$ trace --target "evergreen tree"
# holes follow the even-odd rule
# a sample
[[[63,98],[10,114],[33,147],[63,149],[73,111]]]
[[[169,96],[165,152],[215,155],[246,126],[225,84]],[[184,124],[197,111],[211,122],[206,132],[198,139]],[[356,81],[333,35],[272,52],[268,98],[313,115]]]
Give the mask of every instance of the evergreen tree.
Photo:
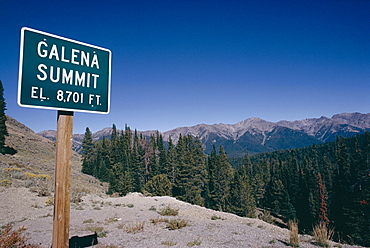
[[[222,211],[224,211],[228,208],[229,204],[228,200],[230,199],[230,191],[231,183],[233,179],[233,171],[223,147],[220,145],[219,153],[213,161],[211,161],[211,165],[209,166],[210,176],[210,196],[212,204],[212,208]]]
[[[82,152],[81,150],[83,162],[82,163],[82,171],[83,173],[93,175],[93,171],[94,163],[93,159],[94,145],[92,137],[92,134],[89,128],[87,127],[85,132],[84,137],[82,141]]]
[[[1,79],[0,81],[0,153],[4,154],[6,153],[5,144],[5,136],[8,136],[8,133],[6,125],[6,114],[5,116],[6,105],[4,97],[4,90],[3,85]]]
[[[206,195],[205,195],[207,183],[206,157],[203,150],[202,143],[199,138],[200,137],[196,137],[192,142],[191,147],[191,153],[193,157],[194,165],[193,163],[192,173],[191,192],[191,196],[193,199],[191,202],[198,205],[203,206],[205,205],[205,199]]]
[[[132,185],[133,189],[136,193],[141,191],[144,184],[143,173],[144,175],[144,166],[142,160],[143,155],[144,157],[144,152],[142,146],[141,146],[137,130],[135,130],[134,135],[132,152],[131,157],[131,167]]]
[[[216,178],[215,177],[216,173],[217,153],[215,145],[213,145],[212,149],[207,161],[207,173],[208,177],[207,179],[208,185],[207,189],[206,206],[207,208],[211,208],[214,209],[215,207],[214,197],[211,196],[211,192],[214,192],[215,190],[215,183]]]
[[[174,190],[174,196],[178,197],[181,200],[185,201],[202,206],[206,203],[203,197],[203,192],[205,188],[206,182],[206,172],[205,157],[203,149],[200,141],[197,137],[194,141],[190,135],[183,137],[180,135],[176,149],[176,160],[177,174],[175,179]]]
[[[156,138],[157,147],[158,151],[158,155],[159,173],[162,174],[166,174],[169,170],[167,160],[167,155],[166,150],[164,144],[162,135],[157,131]]]
[[[111,164],[112,164],[110,154],[111,145],[110,140],[106,139],[105,139],[98,141],[95,145],[96,149],[93,158],[93,166],[91,167],[91,171],[92,175],[105,182],[109,182],[111,185],[113,180],[114,182],[114,177]]]
[[[253,218],[255,215],[255,211],[256,207],[252,188],[250,184],[249,176],[248,175],[247,168],[250,164],[245,164],[240,167],[234,174],[234,179],[231,185],[230,200],[229,210],[234,213],[240,216],[244,216]]]
[[[122,162],[122,153],[124,152],[122,149],[122,143],[115,124],[114,123],[112,127],[111,140],[111,148],[110,153],[111,151],[111,157],[110,155],[113,164]],[[121,136],[122,138],[122,135]]]
[[[274,176],[268,185],[266,190],[266,194],[265,205],[286,218],[290,220],[292,220],[296,218],[296,213],[294,208],[290,201],[290,198],[288,192],[285,188],[281,180],[276,176]]]
[[[334,222],[338,234],[342,237],[346,236],[352,232],[348,225],[350,221],[350,215],[349,211],[351,207],[350,205],[351,199],[350,186],[350,171],[349,156],[348,152],[347,147],[343,138],[337,138],[336,143],[336,154],[335,158],[337,167],[336,170],[334,183],[333,187],[334,189],[334,193],[332,201],[332,219]]]
[[[144,190],[150,193],[154,196],[171,196],[172,190],[172,185],[167,176],[163,174],[155,176],[153,178],[148,181],[145,185]]]
[[[176,157],[176,150],[171,138],[170,136],[169,141],[167,153],[166,158],[167,167],[166,165],[167,170],[165,174],[167,174],[169,179],[173,185],[175,183],[175,179],[177,174]]]

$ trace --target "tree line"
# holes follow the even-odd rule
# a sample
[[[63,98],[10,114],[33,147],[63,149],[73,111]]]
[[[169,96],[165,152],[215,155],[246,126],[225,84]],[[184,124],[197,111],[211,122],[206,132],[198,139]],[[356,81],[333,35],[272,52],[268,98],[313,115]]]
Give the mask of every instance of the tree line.
[[[232,212],[240,215],[253,217],[255,213],[255,203],[252,189],[246,167],[242,166],[236,171],[231,166],[223,147],[214,148],[209,156],[205,155],[201,140],[196,137],[180,135],[176,145],[170,140],[165,144],[161,135],[157,133],[147,138],[126,126],[124,131],[118,132],[113,124],[111,137],[94,142],[91,131],[87,127],[82,144],[82,154],[83,158],[82,171],[110,184],[108,193],[118,193],[123,196],[129,192],[146,192],[153,195],[168,195],[184,201],[213,209]]]
[[[285,220],[294,219],[299,221],[301,231],[308,231],[319,222],[335,227],[336,239],[363,245],[370,245],[370,215],[370,133],[351,138],[339,138],[334,142],[297,149],[277,151],[239,158],[229,159],[222,146],[218,147],[214,146],[210,154],[206,156],[200,138],[181,135],[175,145],[171,139],[165,143],[159,133],[146,137],[126,126],[125,130],[118,132],[115,125],[113,125],[111,137],[94,142],[91,131],[87,127],[82,144],[82,152],[83,158],[82,171],[110,184],[108,193],[117,193],[124,195],[129,192],[146,192],[153,195],[168,195],[184,201],[217,210],[226,211],[242,216],[255,217],[257,207],[266,209],[281,216]]]
[[[370,247],[370,132],[350,138],[339,138],[335,141],[319,145],[313,145],[309,147],[290,150],[284,150],[250,156],[250,165],[248,169],[248,175],[252,182],[253,191],[257,206],[271,210],[284,216],[289,219],[295,219],[299,221],[301,229],[308,231],[316,224],[320,222],[333,227],[336,240]],[[234,159],[234,165],[241,164],[241,159]]]

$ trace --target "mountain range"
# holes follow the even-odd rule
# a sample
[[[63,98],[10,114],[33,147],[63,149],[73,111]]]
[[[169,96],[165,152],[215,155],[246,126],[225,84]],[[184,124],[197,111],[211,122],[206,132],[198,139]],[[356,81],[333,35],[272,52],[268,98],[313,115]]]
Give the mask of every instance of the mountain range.
[[[348,137],[363,133],[370,130],[370,113],[365,114],[357,113],[344,113],[334,115],[330,118],[323,116],[319,118],[311,118],[302,120],[271,122],[258,118],[249,118],[234,124],[212,124],[214,125],[200,124],[189,127],[181,127],[161,133],[165,141],[168,141],[170,137],[175,144],[180,135],[190,135],[199,137],[203,144],[206,153],[210,153],[214,145],[218,147],[222,145],[229,157],[234,157],[243,156],[246,152],[252,154],[283,149],[292,149],[335,140],[337,136]],[[105,128],[93,134],[93,139],[98,140],[110,137],[112,128]],[[73,149],[79,151],[81,148],[82,140],[85,134],[75,134],[73,137]],[[52,130],[39,132],[39,134],[49,139],[54,141],[56,132]],[[148,137],[158,132],[154,130],[139,132]]]

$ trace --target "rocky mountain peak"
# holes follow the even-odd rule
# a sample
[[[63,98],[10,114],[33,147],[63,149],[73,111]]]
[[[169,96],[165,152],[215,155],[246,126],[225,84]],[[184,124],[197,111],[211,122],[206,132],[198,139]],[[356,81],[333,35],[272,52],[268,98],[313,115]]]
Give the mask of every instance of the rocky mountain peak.
[[[235,124],[200,124],[189,127],[181,127],[161,133],[165,142],[170,139],[176,144],[180,134],[184,136],[189,135],[199,137],[203,143],[206,152],[209,152],[213,145],[217,146],[222,145],[229,156],[241,156],[244,150],[247,150],[250,154],[254,153],[270,151],[281,149],[289,149],[312,145],[314,143],[320,143],[334,140],[338,136],[348,137],[356,134],[360,134],[366,131],[370,131],[370,113],[366,114],[356,113],[343,113],[334,115],[330,118],[323,116],[319,118],[308,118],[303,120],[271,122],[255,117],[246,119]],[[110,137],[113,128],[105,128],[93,134],[93,139],[97,140]],[[73,146],[77,152],[83,138],[84,134],[75,134]],[[53,140],[53,132],[49,131],[39,133],[43,136]],[[140,133],[146,137],[158,132],[154,130],[142,132]]]

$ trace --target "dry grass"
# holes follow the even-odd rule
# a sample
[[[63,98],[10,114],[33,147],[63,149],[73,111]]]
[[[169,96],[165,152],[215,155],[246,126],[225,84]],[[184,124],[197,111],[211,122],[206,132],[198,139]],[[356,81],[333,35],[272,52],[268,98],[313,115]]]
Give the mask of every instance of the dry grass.
[[[97,233],[97,236],[100,237],[106,237],[107,235],[107,231],[105,231],[103,227],[97,226],[89,226],[91,227],[87,227],[86,230],[89,231],[96,233]]]
[[[162,215],[163,216],[177,216],[179,212],[179,211],[178,207],[177,209],[171,208],[168,204],[167,206],[159,211],[158,210],[158,214]]]
[[[12,226],[11,225],[7,225],[3,230],[0,230],[0,248],[18,247],[27,248],[38,248],[39,246],[28,244],[26,243],[25,238],[22,234],[22,232],[26,229],[24,228],[20,228],[17,230],[12,230]]]
[[[188,245],[186,246],[191,247],[201,245],[202,241],[200,239],[196,239],[192,241],[186,244]]]
[[[137,222],[133,224],[128,225],[125,227],[125,231],[128,233],[136,233],[144,230],[145,221],[144,223],[144,221],[142,222]]]
[[[175,230],[180,229],[187,226],[188,224],[188,220],[180,219],[174,219],[160,218],[156,218],[154,219],[150,219],[151,222],[155,225],[156,225],[159,223],[165,223],[167,224],[166,227],[167,228],[170,230]]]
[[[167,228],[170,230],[175,230],[180,229],[187,226],[188,225],[188,221],[183,219],[172,219],[170,220],[169,220],[167,224]]]
[[[290,235],[290,240],[289,242],[290,246],[295,247],[299,247],[299,240],[298,233],[299,231],[298,226],[298,222],[295,220],[289,220],[288,225],[289,225]]]
[[[161,223],[165,222],[163,223],[168,223],[169,220],[165,218],[151,218],[150,221],[155,225],[159,224],[157,223]]]
[[[9,136],[6,136],[5,144],[9,147],[14,148],[17,152],[15,156],[4,155],[0,154],[0,183],[2,186],[25,187],[32,189],[41,196],[49,196],[53,191],[54,184],[53,180],[54,176],[55,158],[55,143],[35,133],[30,129],[7,115],[6,123]],[[81,173],[81,156],[73,151],[71,162],[71,183],[72,193],[77,193],[77,195],[73,195],[72,203],[80,201],[80,196],[81,192],[73,192],[73,189],[82,189],[83,193],[104,193],[108,187],[108,183],[102,183],[91,176]]]
[[[326,224],[324,223],[320,223],[313,228],[312,235],[315,240],[317,245],[324,247],[329,247],[329,242],[331,239],[334,233],[334,229],[332,228],[328,228]]]
[[[177,245],[177,243],[172,241],[162,241],[161,244],[164,245],[169,246],[173,246]]]

